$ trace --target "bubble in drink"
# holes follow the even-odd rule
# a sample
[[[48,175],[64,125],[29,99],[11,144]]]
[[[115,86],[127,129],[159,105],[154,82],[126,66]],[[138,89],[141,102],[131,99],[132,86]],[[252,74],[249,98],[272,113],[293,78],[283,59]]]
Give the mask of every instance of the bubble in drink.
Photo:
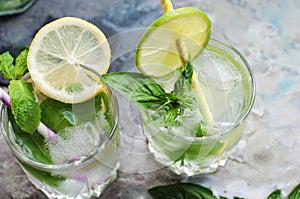
[[[102,113],[98,113],[96,120],[93,122],[87,122],[83,124],[77,126],[73,126],[65,128],[59,134],[63,134],[63,138],[59,138],[58,142],[53,144],[50,143],[48,146],[52,159],[56,164],[60,164],[65,163],[71,161],[75,161],[91,153],[97,149],[101,145],[105,139],[105,135],[107,135],[107,132],[110,128],[108,123]]]

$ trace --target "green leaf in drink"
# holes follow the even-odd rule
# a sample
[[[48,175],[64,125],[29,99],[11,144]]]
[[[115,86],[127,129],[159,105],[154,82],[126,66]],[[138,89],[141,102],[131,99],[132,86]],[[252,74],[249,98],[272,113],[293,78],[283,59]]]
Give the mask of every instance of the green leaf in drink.
[[[101,111],[102,106],[101,105],[101,101],[103,94],[99,93],[95,98],[85,102],[76,104],[68,104],[49,98],[46,99],[41,102],[40,106],[42,110],[42,122],[50,128],[56,132],[58,132],[63,129],[67,127],[72,126],[79,125],[89,121],[93,121],[96,117],[97,113]]]
[[[52,175],[50,172],[44,171],[39,170],[29,166],[27,164],[23,164],[21,161],[21,165],[28,171],[36,178],[40,179],[43,183],[44,182],[53,187],[57,187],[66,180],[66,177],[55,175],[57,176]]]
[[[164,89],[152,79],[143,75],[139,73],[127,72],[116,72],[102,75],[103,80],[108,84],[115,89],[121,94],[131,100],[135,102],[140,106],[147,109],[154,109],[159,107],[165,103],[164,95],[165,93]]]
[[[45,146],[45,140],[43,136],[38,133],[29,134],[24,132],[18,125],[15,120],[11,110],[8,109],[8,115],[10,123],[11,123],[14,134],[13,134],[15,141],[23,151],[30,155],[33,159],[39,162],[46,164],[52,164],[53,162],[50,155],[48,150]]]

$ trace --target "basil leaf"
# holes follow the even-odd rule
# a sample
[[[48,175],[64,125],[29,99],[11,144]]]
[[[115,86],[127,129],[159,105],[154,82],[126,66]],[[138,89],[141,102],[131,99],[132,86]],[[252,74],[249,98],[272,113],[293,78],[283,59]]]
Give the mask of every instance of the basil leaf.
[[[172,108],[168,110],[165,113],[164,117],[164,121],[165,125],[170,125],[175,121],[177,117],[180,113],[181,112],[179,108]]]
[[[206,135],[207,135],[206,131],[205,131],[203,126],[204,124],[203,120],[202,122],[201,120],[198,124],[197,128],[196,137],[202,137]]]
[[[300,182],[291,192],[288,196],[288,199],[299,199],[300,197]]]
[[[115,72],[111,73],[102,75],[103,81],[119,92],[121,94],[131,100],[135,102],[140,106],[147,109],[154,109],[159,107],[165,103],[167,99],[163,96],[166,93],[162,87],[152,79],[143,75],[139,73],[127,72]]]
[[[197,199],[217,199],[217,197],[213,195],[212,191],[211,190],[207,188],[197,184],[187,183],[179,183],[177,184],[173,184],[161,186],[159,186],[149,189],[148,191],[153,198],[156,199],[192,199],[190,198]]]
[[[195,102],[194,97],[194,95],[190,92],[191,90],[191,82],[193,71],[193,66],[190,61],[188,63],[187,61],[186,67],[182,70],[181,68],[181,75],[180,75],[178,80],[175,83],[173,92],[175,93],[178,100],[180,102],[183,109],[185,108],[192,109]]]
[[[183,70],[181,69],[178,70],[181,71],[181,75],[177,81],[174,86],[174,92],[177,93],[184,91],[189,91],[191,88],[191,84],[193,72],[194,68],[190,60],[186,64],[186,65]]]
[[[178,159],[174,161],[174,163],[179,162],[180,162],[180,166],[184,166],[185,153],[183,153]]]
[[[184,74],[183,74],[184,76],[189,82],[191,85],[191,80],[194,72],[194,68],[192,63],[191,61],[191,57],[189,57],[189,61],[187,62],[184,70]]]
[[[272,192],[267,198],[268,199],[281,199],[281,190],[276,190]]]
[[[208,144],[208,145],[196,142],[191,143],[191,144],[184,154],[186,158],[187,158],[190,160],[194,160],[198,158],[199,158],[200,153],[201,153],[205,152],[207,157],[211,156],[212,157],[219,156],[224,150],[225,145],[219,141],[217,141],[213,146],[210,144]]]

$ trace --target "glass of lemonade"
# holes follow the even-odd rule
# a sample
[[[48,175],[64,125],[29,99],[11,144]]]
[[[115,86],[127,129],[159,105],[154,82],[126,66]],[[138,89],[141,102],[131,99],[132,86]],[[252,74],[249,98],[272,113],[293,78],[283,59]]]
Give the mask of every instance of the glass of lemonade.
[[[11,150],[29,179],[37,188],[41,190],[50,198],[89,198],[93,196],[99,196],[105,187],[116,178],[116,174],[119,163],[118,162],[118,108],[116,100],[112,94],[110,89],[99,79],[103,87],[102,91],[93,98],[85,102],[77,104],[65,104],[46,97],[35,88],[35,94],[39,101],[42,112],[42,116],[41,121],[48,127],[58,134],[58,138],[54,140],[45,140],[45,138],[36,132],[30,135],[24,132],[17,126],[10,110],[6,106],[2,105],[1,110],[1,130]],[[30,81],[28,75],[26,80]]]
[[[173,125],[166,126],[161,118],[151,118],[153,111],[142,109],[142,115],[144,126],[144,132],[148,140],[148,145],[150,152],[154,154],[156,160],[164,165],[168,166],[175,172],[179,174],[184,173],[190,176],[198,174],[214,172],[218,167],[224,165],[228,157],[230,149],[237,144],[241,137],[249,114],[253,105],[255,96],[255,84],[252,72],[246,60],[235,48],[211,38],[208,45],[205,49],[193,62],[194,68],[213,117],[213,124],[209,126],[201,125],[207,131],[206,135],[198,135],[199,121],[203,120],[199,111],[198,105],[196,102],[191,109],[184,110],[183,114],[177,117]],[[174,77],[174,74],[170,76]]]

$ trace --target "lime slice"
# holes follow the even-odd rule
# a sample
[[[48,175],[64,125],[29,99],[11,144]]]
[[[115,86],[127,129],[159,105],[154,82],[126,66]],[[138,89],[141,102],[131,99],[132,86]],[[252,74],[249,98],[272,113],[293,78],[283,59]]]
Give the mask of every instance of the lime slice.
[[[77,103],[85,101],[96,95],[103,88],[98,77],[85,69],[86,68],[96,71],[100,74],[106,73],[109,67],[111,54],[108,42],[103,32],[94,25],[84,20],[72,17],[64,17],[50,23],[41,28],[35,36],[30,46],[27,62],[30,75],[36,86],[47,96],[66,103]]]
[[[179,38],[183,38],[188,50],[193,58],[198,56],[208,43],[210,37],[211,27],[211,21],[203,11],[197,8],[185,7],[170,11],[160,17],[155,21],[152,24],[146,31],[141,38],[136,49],[136,56],[135,61],[138,68],[144,75],[155,77],[162,77],[172,72],[181,66],[181,61],[178,55],[178,52],[176,48],[175,41]]]

